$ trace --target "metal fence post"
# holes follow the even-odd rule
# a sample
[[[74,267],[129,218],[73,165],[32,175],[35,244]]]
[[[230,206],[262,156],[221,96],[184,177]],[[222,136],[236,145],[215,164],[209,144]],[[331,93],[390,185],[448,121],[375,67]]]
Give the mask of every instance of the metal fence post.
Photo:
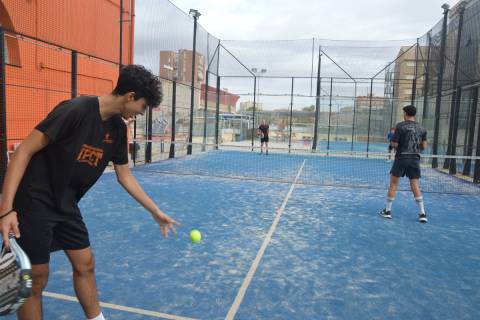
[[[219,76],[217,76],[216,99],[216,111],[215,130],[215,149],[218,149],[219,141],[219,119],[220,99],[220,89],[221,77]]]
[[[469,130],[468,134],[466,133],[467,138],[466,149],[465,155],[472,156],[475,131],[475,127],[478,99],[479,87],[471,88],[470,111],[470,116],[469,114],[470,119]],[[471,160],[467,159],[464,166],[463,173],[464,175],[468,176],[470,172],[471,168]],[[478,138],[477,139],[477,145],[480,144]],[[475,162],[480,162],[479,160]]]
[[[1,153],[0,158],[1,164],[0,178],[0,182],[2,185],[5,175],[8,162],[7,151],[7,137],[6,104],[6,86],[5,49],[4,44],[5,34],[3,29],[0,25],[0,117],[1,121],[0,134],[0,151]]]
[[[427,117],[428,113],[428,93],[430,77],[429,78],[430,72],[429,73],[430,68],[430,64],[431,42],[431,35],[429,31],[427,34],[428,43],[427,56],[427,60],[425,68],[425,78],[423,87],[424,99],[423,103],[422,120],[422,125],[426,126],[425,125],[425,121]]]
[[[194,20],[193,41],[192,63],[191,78],[190,112],[189,133],[189,139],[187,149],[187,153],[188,155],[192,154],[193,134],[194,109],[194,103],[195,83],[195,79],[196,45],[197,21],[200,15],[200,14],[197,10],[191,9],[190,12],[193,16]]]
[[[147,113],[147,142],[145,152],[145,162],[147,163],[151,163],[152,159],[152,136],[153,138],[152,131],[152,118],[153,114],[152,109],[154,109],[150,106],[148,106]]]
[[[331,114],[332,100],[333,82],[333,78],[330,78],[330,85],[329,104],[329,109],[328,122],[327,141],[327,152],[330,148],[330,141],[331,123]]]
[[[252,129],[251,146],[251,151],[255,150],[254,149],[254,145],[255,129],[255,121],[256,103],[256,93],[257,83],[256,76],[254,76],[254,89],[253,102],[252,121],[253,121],[252,125]]]
[[[412,82],[411,102],[412,105],[415,105],[416,96],[417,86],[418,66],[418,56],[419,44],[419,40],[417,37],[417,40],[415,50],[415,63],[414,78]]]
[[[351,151],[353,151],[354,147],[355,126],[356,117],[356,113],[357,95],[357,83],[355,80],[354,85],[354,101],[353,106],[352,125],[352,136],[351,147]]]
[[[456,144],[458,127],[458,123],[461,100],[461,87],[457,87],[458,75],[460,48],[462,32],[464,12],[465,8],[463,3],[461,3],[459,9],[459,21],[457,37],[457,41],[455,51],[454,71],[453,76],[453,87],[454,91],[452,95],[451,106],[451,115],[449,127],[449,138],[447,151],[447,155],[452,155],[452,156],[456,154]],[[450,174],[456,174],[456,162],[454,158],[446,158],[445,160],[444,167],[449,169]]]
[[[77,97],[77,73],[78,75],[77,68],[77,51],[73,50],[72,49],[71,56],[71,97],[73,98]]]
[[[316,97],[315,116],[314,131],[314,135],[312,145],[312,150],[317,150],[318,133],[320,110],[321,100],[320,102],[321,86],[321,47],[319,47],[318,65],[317,72],[317,76]]]
[[[370,140],[371,122],[372,103],[373,89],[373,78],[371,78],[370,89],[369,108],[368,124],[367,139],[367,149],[366,147],[367,157],[368,157],[369,148]]]
[[[290,109],[290,116],[289,135],[289,143],[288,148],[290,154],[291,145],[292,131],[293,113],[293,100],[294,82],[294,77],[292,77],[291,80],[291,93],[290,98],[291,96]]]
[[[438,74],[437,85],[435,112],[434,137],[433,138],[432,153],[437,156],[438,153],[438,147],[440,116],[441,102],[442,98],[443,82],[443,78],[445,59],[445,50],[447,31],[447,23],[448,19],[449,5],[445,4],[441,6],[444,10],[443,14],[444,14],[442,29],[439,70]],[[432,162],[432,168],[438,168],[438,159],[433,157]]]
[[[171,126],[171,141],[170,145],[169,158],[174,158],[175,156],[175,149],[176,129],[176,80],[174,80],[172,84],[172,105]]]
[[[120,10],[119,31],[119,73],[123,65],[122,63],[123,57],[123,0],[120,0]]]
[[[204,121],[203,136],[203,140],[202,151],[205,151],[205,146],[207,142],[207,129],[208,109],[208,101],[209,81],[209,70],[207,70],[206,75],[205,91],[204,96],[205,103],[204,114]]]

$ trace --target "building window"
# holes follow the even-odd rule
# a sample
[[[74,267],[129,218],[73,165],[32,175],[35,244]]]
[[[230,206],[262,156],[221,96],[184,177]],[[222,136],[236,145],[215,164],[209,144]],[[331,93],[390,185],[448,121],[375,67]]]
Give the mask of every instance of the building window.
[[[5,36],[4,39],[4,45],[5,59],[5,63],[8,64],[10,63],[9,54],[8,46],[7,41],[7,36]]]
[[[12,65],[15,66],[21,66],[19,50],[19,46],[18,39],[14,36],[6,33],[4,37],[4,42],[5,60],[6,64]]]

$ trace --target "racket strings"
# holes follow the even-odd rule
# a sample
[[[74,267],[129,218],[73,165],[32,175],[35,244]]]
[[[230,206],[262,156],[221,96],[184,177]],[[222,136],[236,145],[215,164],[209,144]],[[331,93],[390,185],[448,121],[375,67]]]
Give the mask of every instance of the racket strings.
[[[0,269],[0,312],[5,305],[10,304],[14,301],[18,293],[19,289],[18,283],[20,278],[20,273],[21,271],[15,260],[10,263],[10,264],[5,266]]]
[[[3,252],[2,250],[2,253],[0,257],[0,271],[2,270],[12,263],[16,258],[15,254],[11,252]]]

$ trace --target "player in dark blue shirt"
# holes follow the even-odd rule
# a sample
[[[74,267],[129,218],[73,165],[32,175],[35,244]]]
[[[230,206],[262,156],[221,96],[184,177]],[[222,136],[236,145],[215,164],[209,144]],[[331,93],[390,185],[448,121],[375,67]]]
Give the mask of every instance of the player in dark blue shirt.
[[[395,160],[390,171],[390,183],[387,195],[387,200],[386,207],[380,213],[381,217],[391,219],[391,210],[397,187],[401,177],[406,176],[410,179],[410,185],[416,202],[419,208],[419,221],[423,223],[427,222],[427,216],[425,212],[423,198],[419,185],[419,178],[421,177],[420,164],[420,152],[427,148],[427,132],[419,123],[415,121],[416,109],[413,105],[409,105],[403,108],[404,114],[404,121],[397,124],[394,135],[390,143],[396,150]]]
[[[394,153],[395,153],[395,149],[392,145],[391,143],[395,133],[395,128],[391,128],[388,134],[387,133],[388,149],[389,156],[388,158],[388,162],[390,162],[393,157]]]

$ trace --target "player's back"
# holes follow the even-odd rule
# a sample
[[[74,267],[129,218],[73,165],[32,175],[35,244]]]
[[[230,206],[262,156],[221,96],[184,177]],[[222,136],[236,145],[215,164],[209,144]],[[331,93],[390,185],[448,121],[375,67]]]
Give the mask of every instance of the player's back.
[[[422,142],[426,140],[426,131],[418,122],[414,121],[407,120],[402,122],[398,123],[396,127],[394,141],[398,142],[397,153],[397,157],[403,157],[408,156],[412,154],[418,154],[422,151],[420,147]]]

